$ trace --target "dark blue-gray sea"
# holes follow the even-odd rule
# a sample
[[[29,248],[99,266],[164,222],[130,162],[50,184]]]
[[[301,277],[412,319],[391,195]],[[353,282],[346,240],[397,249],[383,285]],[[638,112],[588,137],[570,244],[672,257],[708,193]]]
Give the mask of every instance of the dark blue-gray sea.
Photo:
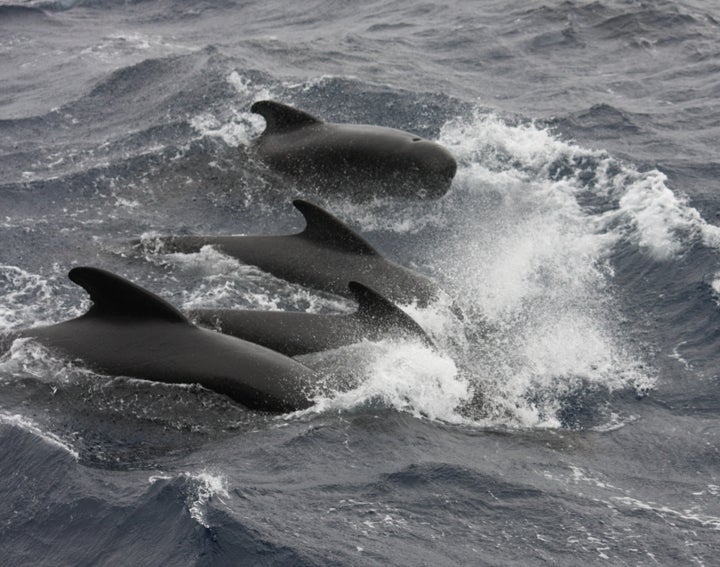
[[[447,303],[407,310],[430,332],[439,349],[395,341],[361,343],[299,359],[325,373],[353,377],[359,386],[318,400],[310,410],[288,415],[254,413],[209,390],[97,375],[26,340],[14,341],[0,359],[0,565],[342,566],[573,565],[717,565],[720,549],[720,7],[714,0],[503,0],[397,1],[161,0],[157,1],[63,0],[0,3],[0,331],[4,334],[77,316],[89,307],[89,296],[66,278],[69,268],[86,264],[113,270],[182,307],[228,307],[342,313],[355,308],[346,300],[284,282],[208,248],[197,254],[167,254],[132,242],[162,234],[284,234],[304,226],[290,202],[299,196],[321,204],[361,233],[383,254],[436,280],[448,294]],[[321,195],[270,172],[248,149],[265,124],[249,107],[260,98],[283,101],[330,121],[377,124],[408,130],[446,145],[460,164],[450,191],[439,200],[350,200],[343,194]]]

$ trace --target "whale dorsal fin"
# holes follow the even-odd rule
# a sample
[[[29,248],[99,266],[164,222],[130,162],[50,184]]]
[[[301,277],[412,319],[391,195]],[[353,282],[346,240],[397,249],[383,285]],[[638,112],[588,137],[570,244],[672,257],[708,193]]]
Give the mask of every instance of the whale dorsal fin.
[[[278,133],[287,132],[305,126],[316,124],[322,124],[321,120],[305,112],[284,104],[272,101],[265,100],[255,102],[251,107],[251,112],[261,115],[266,120],[267,126],[264,133]]]
[[[393,303],[368,286],[355,281],[350,281],[348,287],[358,303],[358,317],[379,327],[392,328],[420,338],[428,345],[433,346],[433,343],[417,322]]]
[[[297,199],[293,201],[293,205],[299,210],[306,220],[306,227],[298,236],[347,252],[369,255],[379,255],[377,251],[364,239],[341,221],[323,209],[309,202]]]
[[[71,280],[85,289],[89,294],[93,304],[85,316],[96,317],[113,317],[152,319],[160,319],[165,321],[190,324],[187,318],[168,302],[139,286],[115,274],[98,268],[88,267],[76,267],[71,270],[68,275]]]

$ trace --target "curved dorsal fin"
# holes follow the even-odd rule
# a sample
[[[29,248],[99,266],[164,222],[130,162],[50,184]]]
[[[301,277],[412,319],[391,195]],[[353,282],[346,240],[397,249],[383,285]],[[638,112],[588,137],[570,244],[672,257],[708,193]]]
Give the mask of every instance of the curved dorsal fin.
[[[170,322],[180,322],[189,324],[188,319],[173,306],[163,299],[139,286],[117,275],[102,269],[90,267],[76,267],[71,270],[68,275],[71,280],[82,287],[88,292],[93,304],[85,316],[98,317],[117,317],[151,319],[160,319]]]
[[[321,120],[305,112],[284,104],[267,100],[255,102],[251,107],[251,112],[259,114],[266,120],[267,126],[264,133],[279,133],[314,124],[322,124]]]
[[[407,314],[386,298],[368,286],[355,281],[350,281],[348,287],[358,303],[358,309],[357,314],[360,318],[377,326],[396,329],[420,338],[430,346],[434,346],[431,340],[419,324]]]
[[[351,253],[371,255],[378,255],[377,251],[362,237],[341,221],[320,207],[309,202],[297,199],[293,201],[293,205],[299,210],[306,220],[306,227],[298,236]]]

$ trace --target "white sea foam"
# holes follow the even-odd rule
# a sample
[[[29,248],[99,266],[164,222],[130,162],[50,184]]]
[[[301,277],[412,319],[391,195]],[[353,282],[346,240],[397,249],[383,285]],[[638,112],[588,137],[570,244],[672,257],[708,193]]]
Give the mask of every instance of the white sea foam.
[[[207,518],[207,505],[215,499],[223,503],[222,498],[228,498],[227,481],[224,475],[204,470],[197,472],[184,472],[178,476],[174,476],[164,473],[153,474],[147,479],[151,485],[161,481],[171,481],[176,478],[183,480],[183,491],[185,495],[185,504],[190,515],[197,523],[206,528],[211,527]]]
[[[249,145],[252,139],[260,135],[265,128],[265,122],[262,117],[249,111],[250,102],[238,103],[238,108],[230,108],[217,115],[207,112],[195,116],[190,119],[190,125],[199,133],[200,137],[220,138],[228,145],[234,147]],[[272,91],[265,86],[255,84],[250,78],[242,75],[237,71],[232,71],[226,78],[227,83],[232,85],[240,96],[247,101],[277,98]]]
[[[229,146],[236,147],[249,144],[252,139],[261,133],[264,128],[264,120],[256,114],[232,110],[229,118],[222,119],[209,113],[203,113],[190,118],[190,125],[199,133],[200,137],[213,137],[222,139]]]
[[[37,274],[33,274],[16,266],[6,265],[0,265],[0,331],[7,331],[39,322],[45,321],[47,316],[47,308],[54,296],[53,286],[48,279]]]
[[[91,375],[91,371],[64,358],[56,356],[44,346],[32,338],[18,338],[13,340],[9,349],[0,356],[0,372],[8,376],[32,376],[36,379],[56,385],[65,382],[69,382],[82,375]]]
[[[257,85],[249,78],[234,70],[226,77],[226,81],[237,90],[238,95],[252,99],[271,98],[272,95],[265,85]]]
[[[227,489],[227,482],[225,478],[222,474],[216,474],[206,470],[196,473],[183,473],[189,488],[186,500],[186,505],[190,514],[193,519],[206,528],[211,527],[207,518],[207,506],[213,499],[217,499],[222,502],[223,497],[227,498],[229,495]]]
[[[630,182],[619,200],[620,213],[626,216],[634,229],[630,238],[657,260],[668,260],[674,258],[698,240],[711,247],[720,248],[720,228],[709,224],[702,218],[699,212],[688,204],[686,199],[673,193],[666,185],[667,179],[665,175],[654,170],[643,175],[629,175]],[[606,215],[611,219],[616,215]]]
[[[172,476],[165,474],[160,473],[155,475],[151,475],[148,479],[148,480],[150,484],[154,484],[159,481],[164,480],[171,480]]]
[[[266,85],[256,84],[249,78],[242,75],[236,71],[232,71],[226,78],[227,82],[235,88],[239,95],[255,100],[261,100],[277,98],[277,95]]]
[[[674,193],[667,185],[667,177],[657,170],[642,172],[613,158],[603,151],[589,150],[557,138],[547,129],[531,124],[512,125],[491,114],[483,114],[477,111],[470,120],[458,119],[445,123],[439,140],[451,149],[463,168],[486,170],[490,177],[502,184],[510,180],[549,184],[555,199],[560,199],[559,204],[570,209],[579,207],[577,197],[588,190],[598,196],[606,197],[613,206],[609,211],[593,214],[585,213],[589,222],[595,223],[595,231],[612,233],[635,243],[646,253],[659,260],[670,260],[700,239],[707,246],[720,247],[720,228],[706,222],[696,209],[689,205],[685,197]],[[593,181],[590,187],[587,183],[588,177]]]
[[[557,427],[564,397],[587,388],[615,389],[624,388],[649,389],[654,377],[643,369],[637,353],[628,350],[615,308],[609,259],[615,246],[625,239],[656,258],[674,242],[670,256],[687,245],[688,223],[697,228],[703,224],[693,211],[681,204],[660,209],[670,214],[654,214],[654,206],[671,192],[663,185],[665,192],[659,198],[649,190],[648,203],[631,198],[645,186],[660,191],[658,174],[639,174],[602,152],[584,149],[555,137],[551,132],[532,124],[514,124],[477,112],[470,120],[456,119],[445,124],[439,140],[452,150],[460,166],[449,201],[454,215],[443,220],[453,227],[453,233],[437,246],[431,262],[466,315],[463,323],[467,341],[446,345],[462,372],[474,376],[475,385],[483,394],[485,416],[492,423],[530,427]],[[608,206],[595,210],[582,205],[589,192],[607,200]]]
[[[351,390],[339,392],[332,396],[317,398],[315,406],[309,411],[330,411],[344,410],[370,403],[379,402],[386,406],[410,413],[415,416],[455,423],[465,421],[457,411],[459,406],[471,396],[470,383],[459,375],[454,362],[449,358],[419,343],[408,342],[383,341],[378,343],[364,343],[370,347],[362,350],[362,366],[355,369],[360,375],[359,385]]]
[[[720,272],[716,272],[714,275],[712,280],[710,284],[713,294],[715,302],[720,307]]]

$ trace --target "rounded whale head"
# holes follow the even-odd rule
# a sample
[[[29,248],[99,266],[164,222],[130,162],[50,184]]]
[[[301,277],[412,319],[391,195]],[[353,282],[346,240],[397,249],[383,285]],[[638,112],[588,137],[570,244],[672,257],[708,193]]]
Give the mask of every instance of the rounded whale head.
[[[457,164],[450,152],[441,145],[408,132],[386,127],[361,124],[340,124],[326,123],[308,113],[274,101],[258,101],[252,105],[251,111],[264,117],[268,126],[254,145],[256,153],[270,168],[316,187],[319,191],[336,192],[349,192],[352,196],[360,198],[381,195],[428,198],[438,198],[448,191],[457,169]]]

